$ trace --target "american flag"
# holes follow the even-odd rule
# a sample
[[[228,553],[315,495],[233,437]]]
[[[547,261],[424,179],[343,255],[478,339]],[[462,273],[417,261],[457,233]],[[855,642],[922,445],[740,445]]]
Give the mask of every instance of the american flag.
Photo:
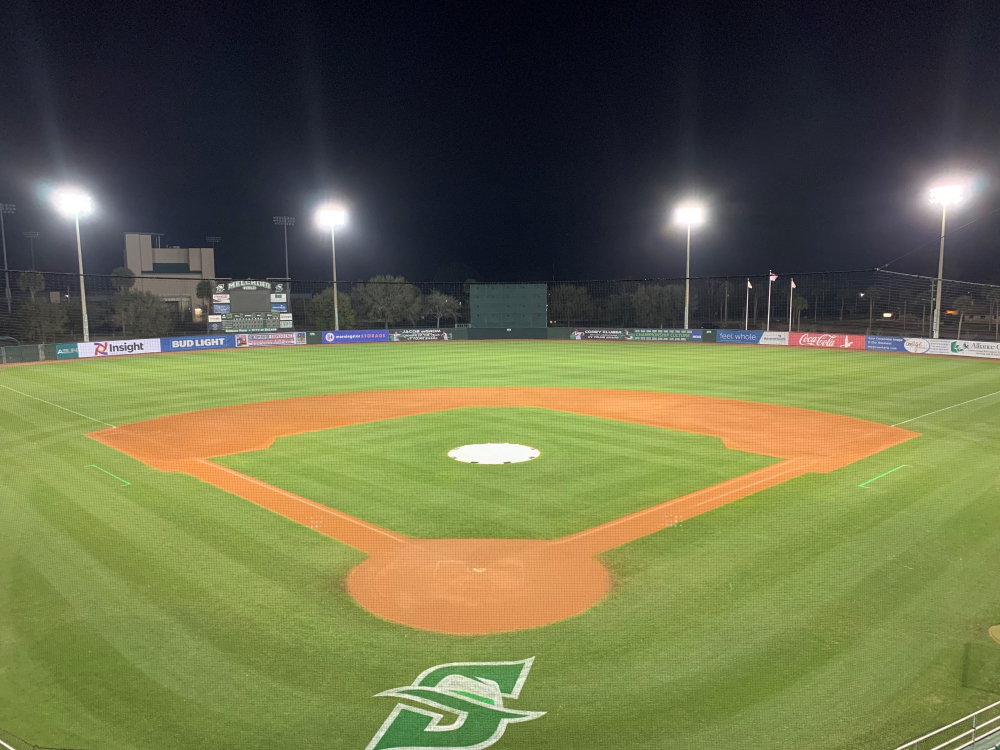
[[[777,280],[778,279],[778,275],[774,273],[770,271],[770,281],[773,282]]]

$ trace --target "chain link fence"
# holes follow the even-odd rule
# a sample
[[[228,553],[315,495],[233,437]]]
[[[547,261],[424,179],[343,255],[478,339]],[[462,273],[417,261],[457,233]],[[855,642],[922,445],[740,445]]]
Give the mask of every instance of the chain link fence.
[[[781,275],[770,285],[768,275],[690,279],[689,328],[741,328],[930,337],[937,280],[927,277],[873,270]],[[208,314],[215,281],[178,277],[126,277],[86,275],[85,288],[91,339],[139,338],[190,334],[208,331]],[[549,326],[678,328],[684,325],[685,281],[676,279],[662,279],[547,282]],[[470,323],[470,283],[432,282],[410,283],[399,277],[377,277],[365,282],[339,282],[337,299],[342,329],[464,326]],[[0,345],[43,345],[83,339],[79,276],[71,274],[10,271],[10,299],[0,300]],[[1000,338],[1000,286],[945,279],[942,285],[941,338],[996,341]],[[290,281],[289,303],[296,331],[331,330],[334,320],[332,282]]]

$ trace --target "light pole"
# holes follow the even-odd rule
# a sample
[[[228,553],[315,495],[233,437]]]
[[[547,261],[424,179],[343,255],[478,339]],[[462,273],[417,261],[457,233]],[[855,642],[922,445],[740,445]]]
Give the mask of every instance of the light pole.
[[[74,217],[75,223],[78,257],[79,280],[80,284],[83,336],[85,342],[89,342],[89,324],[87,311],[85,283],[82,256],[82,250],[79,221],[81,214],[89,213],[92,208],[92,201],[89,195],[74,190],[59,190],[53,196],[56,207],[62,214]]]
[[[290,280],[287,237],[287,230],[288,226],[293,226],[296,218],[288,216],[275,216],[273,219],[274,223],[283,227],[284,233],[285,266],[286,274],[285,278]]]
[[[686,260],[685,287],[684,328],[689,329],[690,283],[691,228],[704,224],[706,211],[704,205],[699,203],[690,202],[679,205],[674,211],[674,223],[686,226],[687,239]]]
[[[326,204],[319,209],[316,214],[316,220],[319,226],[330,229],[333,270],[334,308],[335,316],[335,330],[339,332],[339,312],[337,282],[335,241],[335,231],[336,227],[345,225],[347,221],[347,210],[339,204]]]
[[[35,270],[35,258],[33,250],[33,240],[39,238],[40,233],[36,231],[25,231],[21,233],[24,237],[29,239],[31,258],[31,266],[32,270]]]
[[[9,277],[3,218],[3,214],[13,214],[16,210],[15,204],[0,204],[0,242],[2,242],[4,266],[5,284],[5,293],[8,315],[11,311],[11,295],[9,281]]]
[[[932,323],[932,338],[939,339],[942,298],[942,285],[947,209],[949,205],[956,206],[964,199],[964,188],[962,184],[953,183],[940,185],[930,188],[930,203],[935,204],[940,204],[942,208],[942,215],[936,295]]]

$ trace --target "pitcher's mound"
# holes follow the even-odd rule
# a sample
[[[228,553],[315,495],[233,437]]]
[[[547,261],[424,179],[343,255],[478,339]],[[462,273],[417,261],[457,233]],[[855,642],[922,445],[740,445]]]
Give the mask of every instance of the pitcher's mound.
[[[449,451],[448,456],[456,460],[467,463],[495,465],[524,462],[536,458],[541,454],[539,450],[525,445],[505,443],[486,443],[466,445]]]

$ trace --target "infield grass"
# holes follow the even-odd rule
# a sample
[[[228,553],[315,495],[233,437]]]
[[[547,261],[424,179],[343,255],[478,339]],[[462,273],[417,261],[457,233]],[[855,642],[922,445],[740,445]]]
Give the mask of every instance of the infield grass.
[[[373,694],[410,683],[423,669],[446,662],[537,658],[515,708],[548,712],[538,720],[509,728],[497,750],[557,748],[740,749],[889,747],[997,699],[997,647],[985,632],[1000,616],[1000,395],[908,422],[922,436],[832,473],[802,476],[604,554],[615,588],[604,602],[576,618],[535,630],[483,637],[448,637],[382,622],[355,605],[340,584],[361,553],[190,477],[156,471],[86,437],[103,425],[25,396],[33,396],[113,425],[222,405],[343,391],[459,386],[564,386],[665,391],[786,404],[893,424],[1000,390],[1000,367],[987,361],[761,347],[565,342],[449,342],[228,351],[71,362],[1,369],[0,399],[0,726],[41,745],[102,750],[277,747],[362,750],[395,704]],[[411,481],[383,507],[353,509],[403,519],[410,533],[481,532],[493,524],[514,531],[514,521],[485,516],[424,462],[473,437],[474,425],[450,446],[443,424],[417,426],[408,436],[418,445],[417,467],[394,455],[394,442],[409,429],[398,420],[375,439],[344,437],[349,429],[279,441],[253,471],[332,503],[360,501],[324,485],[321,469],[350,446],[355,470],[339,478],[392,496],[395,475]],[[549,535],[581,511],[605,514],[599,491],[569,486],[576,468],[548,474],[530,518]],[[615,451],[649,444],[632,428],[607,446],[605,471],[580,476],[657,495],[664,481],[679,492],[672,469],[646,457],[635,472]],[[599,451],[596,431],[517,415],[526,442]],[[512,485],[489,488],[493,498],[529,506]],[[729,472],[710,444],[699,470]],[[553,510],[572,490],[579,504],[553,520]],[[857,485],[904,463],[907,467],[861,488]],[[683,436],[669,450],[688,450],[696,436]],[[132,483],[125,486],[88,465],[98,466]],[[446,473],[481,468],[447,464]]]
[[[727,449],[718,438],[536,408],[465,408],[363,424],[281,438],[269,449],[218,458],[218,463],[395,532],[423,538],[502,538],[555,539],[775,463],[776,459]],[[512,465],[482,466],[462,463],[448,457],[449,450],[466,444],[509,441],[540,449],[538,459]]]

